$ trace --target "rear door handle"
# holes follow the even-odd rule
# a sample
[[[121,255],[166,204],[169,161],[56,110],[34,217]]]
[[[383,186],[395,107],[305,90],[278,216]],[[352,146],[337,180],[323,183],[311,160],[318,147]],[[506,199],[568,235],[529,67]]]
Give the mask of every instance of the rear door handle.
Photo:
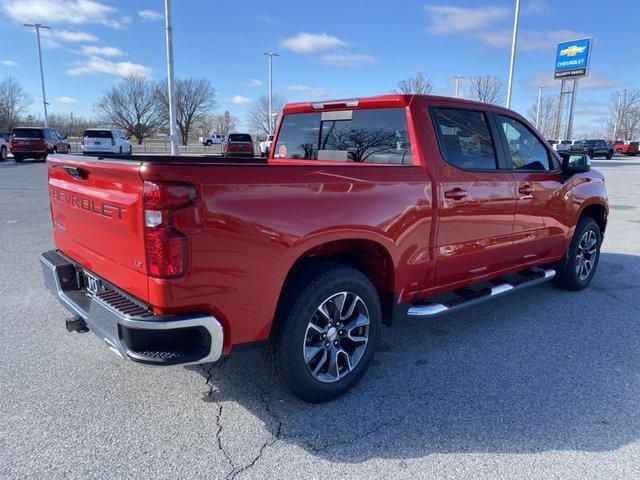
[[[444,196],[448,199],[459,200],[466,197],[469,193],[467,191],[457,187],[451,190],[445,191]]]
[[[518,190],[519,193],[525,195],[532,195],[533,191],[533,187],[531,185],[527,184],[526,184],[519,187]]]

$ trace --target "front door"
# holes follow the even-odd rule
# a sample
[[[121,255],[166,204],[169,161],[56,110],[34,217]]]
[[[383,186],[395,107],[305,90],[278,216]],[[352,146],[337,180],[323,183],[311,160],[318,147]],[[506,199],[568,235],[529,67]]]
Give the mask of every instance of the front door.
[[[439,209],[436,243],[436,287],[452,286],[478,278],[509,267],[511,259],[512,233],[515,211],[515,193],[512,173],[507,170],[501,149],[496,148],[496,143],[491,134],[490,118],[485,111],[433,106],[431,112],[442,157],[438,174],[438,195]]]
[[[563,184],[558,162],[536,134],[522,122],[512,117],[497,115],[496,119],[501,128],[503,139],[514,175],[516,195],[516,209],[513,236],[513,260],[517,265],[535,263],[540,260],[561,255],[566,245],[566,238],[571,220],[571,193],[568,185]]]

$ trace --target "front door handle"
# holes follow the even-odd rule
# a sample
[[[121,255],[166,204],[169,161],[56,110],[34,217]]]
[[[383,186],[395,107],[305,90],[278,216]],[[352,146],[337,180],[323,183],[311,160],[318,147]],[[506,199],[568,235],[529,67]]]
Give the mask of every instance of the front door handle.
[[[519,193],[525,195],[532,195],[533,193],[533,188],[531,185],[527,184],[526,184],[519,187],[518,190]]]
[[[444,196],[448,199],[459,200],[466,197],[469,193],[467,191],[457,187],[451,190],[445,191]]]

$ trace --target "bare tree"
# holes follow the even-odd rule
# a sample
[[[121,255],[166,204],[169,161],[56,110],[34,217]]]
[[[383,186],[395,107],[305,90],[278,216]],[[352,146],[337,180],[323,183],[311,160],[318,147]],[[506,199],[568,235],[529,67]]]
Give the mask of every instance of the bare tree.
[[[269,105],[268,96],[263,95],[253,104],[249,107],[248,114],[248,124],[252,134],[253,133],[259,138],[265,138],[269,133],[269,123],[268,119],[269,115]],[[277,93],[272,96],[273,113],[278,113],[285,104],[285,100]]]
[[[182,145],[187,145],[190,133],[195,125],[203,115],[209,113],[217,107],[217,103],[215,102],[216,90],[207,79],[201,78],[189,78],[185,79],[177,79],[175,83],[176,111],[176,121],[180,133]],[[157,86],[157,97],[160,103],[159,107],[162,112],[165,119],[168,119],[168,111],[169,107],[168,94],[165,81]]]
[[[504,86],[501,78],[493,75],[478,75],[470,78],[470,84],[468,97],[471,99],[486,103],[500,105],[504,103],[505,95]]]
[[[613,141],[620,140],[628,141],[635,140],[640,136],[640,89],[624,89],[611,93],[609,103],[609,114],[605,124],[606,137]]]
[[[48,122],[49,126],[56,129],[61,133],[68,135],[71,137],[82,135],[85,129],[91,127],[96,123],[95,120],[88,119],[82,116],[78,116],[71,113],[50,113],[48,116]]]
[[[213,130],[217,133],[224,135],[236,129],[239,123],[239,119],[235,116],[231,115],[229,111],[225,111],[224,113],[219,115],[215,115],[213,119]]]
[[[396,85],[396,89],[393,90],[393,93],[411,94],[430,94],[433,89],[433,84],[431,79],[425,72],[421,71],[408,78],[400,81]]]
[[[541,99],[540,106],[539,125],[535,125],[536,121],[538,104],[537,100],[533,102],[527,111],[527,115],[530,122],[536,126],[537,130],[546,138],[550,139],[555,135],[556,127],[556,121],[558,104],[557,97],[549,96],[543,96]]]
[[[0,129],[5,130],[9,130],[16,126],[19,122],[27,108],[31,105],[32,99],[18,82],[12,77],[8,77],[0,81]]]
[[[96,113],[98,121],[106,125],[117,127],[136,138],[138,144],[158,131],[165,122],[157,97],[157,87],[143,76],[129,76],[124,79],[116,86],[106,92],[93,107],[93,111]]]

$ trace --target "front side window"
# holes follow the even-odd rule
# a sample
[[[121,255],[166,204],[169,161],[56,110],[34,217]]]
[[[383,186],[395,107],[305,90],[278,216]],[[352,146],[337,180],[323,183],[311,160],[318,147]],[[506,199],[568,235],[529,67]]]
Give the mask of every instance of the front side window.
[[[483,112],[472,110],[437,108],[434,111],[434,119],[439,138],[442,154],[447,162],[459,168],[467,170],[492,170],[497,169],[496,155],[486,116]]]
[[[547,171],[551,170],[549,154],[545,147],[531,131],[522,123],[512,118],[499,115],[498,117],[506,137],[514,169],[535,170]]]
[[[345,162],[408,165],[412,164],[411,150],[406,119],[406,110],[402,108],[388,108],[318,112],[285,115],[281,125],[274,154],[275,158],[282,158],[343,161]]]

